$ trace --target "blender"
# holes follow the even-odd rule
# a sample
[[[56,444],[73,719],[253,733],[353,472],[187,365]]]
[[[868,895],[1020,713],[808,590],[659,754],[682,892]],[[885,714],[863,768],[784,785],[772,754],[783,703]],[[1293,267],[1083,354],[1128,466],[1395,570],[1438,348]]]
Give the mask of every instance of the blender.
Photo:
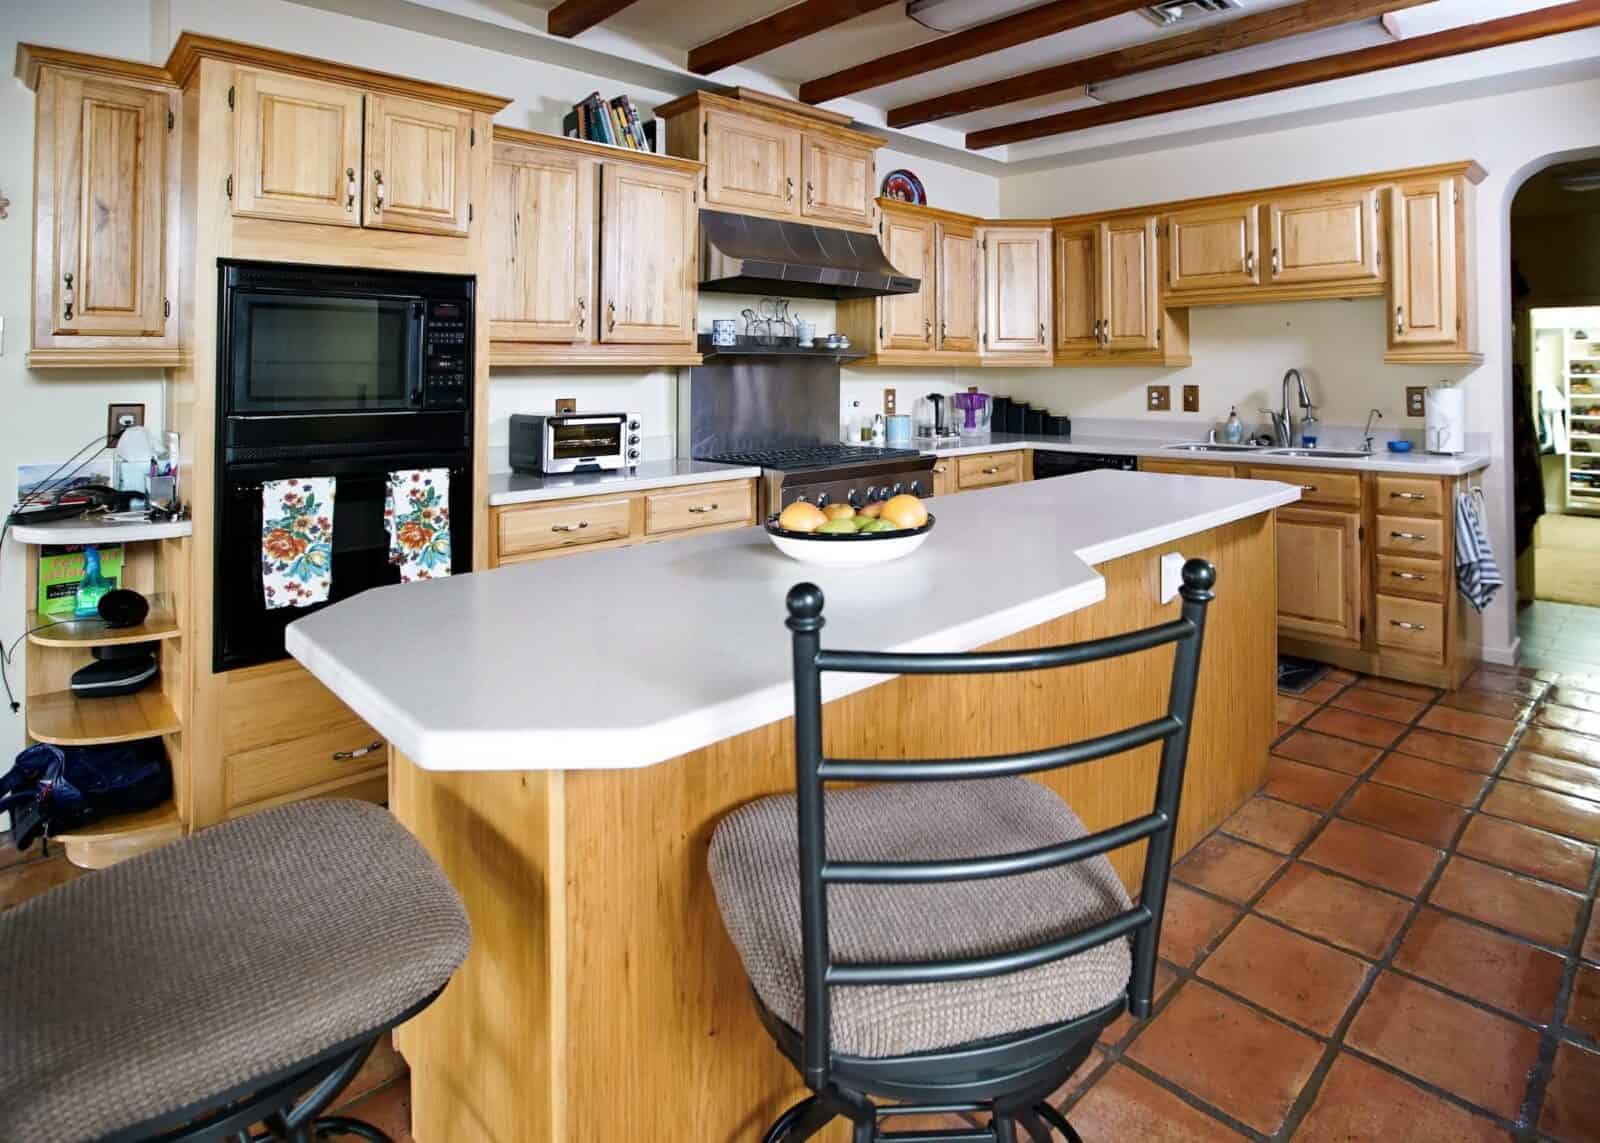
[[[958,440],[960,435],[955,426],[950,395],[934,392],[919,399],[916,407],[915,432],[918,438],[932,442],[936,446]]]

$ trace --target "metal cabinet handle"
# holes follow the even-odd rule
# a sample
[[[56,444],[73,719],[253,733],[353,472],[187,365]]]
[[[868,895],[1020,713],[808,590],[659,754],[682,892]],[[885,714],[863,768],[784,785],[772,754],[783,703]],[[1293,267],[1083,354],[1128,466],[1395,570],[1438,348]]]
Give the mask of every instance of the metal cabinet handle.
[[[1417,541],[1423,541],[1427,539],[1426,535],[1407,531],[1391,531],[1391,537],[1393,538]]]
[[[551,526],[551,532],[563,533],[576,531],[586,529],[589,525],[588,521],[584,520],[573,524],[556,524]]]
[[[73,319],[73,313],[75,297],[74,282],[74,274],[67,271],[64,275],[64,288],[62,292],[63,310],[63,320],[69,321]]]
[[[577,330],[580,334],[584,331],[586,324],[586,312],[587,304],[585,296],[578,296],[577,301],[578,317],[576,325]]]
[[[1427,498],[1425,494],[1414,492],[1395,491],[1390,493],[1391,497],[1404,500],[1413,501],[1422,501]]]
[[[1279,251],[1277,247],[1273,247],[1271,251],[1271,272],[1275,277],[1281,272],[1281,263]]]
[[[808,207],[815,205],[814,185],[811,180],[807,180],[805,187],[805,203]]]
[[[1397,305],[1395,313],[1395,333],[1398,335],[1403,334],[1405,330],[1404,313],[1403,305]]]
[[[1255,254],[1253,250],[1247,252],[1245,259],[1245,273],[1250,276],[1255,275]]]
[[[373,174],[374,180],[374,210],[380,212],[383,208],[385,197],[385,189],[381,170],[374,170]]]
[[[346,169],[347,185],[347,200],[345,206],[346,212],[353,212],[355,202],[358,191],[358,184],[353,166]]]
[[[1046,343],[1045,326],[1043,322],[1039,322],[1039,342],[1042,346]]]
[[[1391,620],[1390,625],[1407,630],[1421,631],[1426,630],[1425,625],[1401,620]]]
[[[707,505],[697,505],[688,507],[688,511],[693,514],[700,514],[709,513],[715,511],[719,508],[719,504],[715,503]]]
[[[1302,484],[1298,486],[1304,492],[1315,492],[1318,490],[1318,486],[1311,484]]]
[[[944,475],[947,471],[947,466],[943,465],[935,465],[932,470],[933,474]]]
[[[608,332],[616,330],[616,309],[614,300],[608,300],[607,305],[607,328]]]
[[[375,740],[367,746],[353,750],[333,752],[332,757],[334,761],[345,761],[363,757],[382,749],[385,743],[381,740]]]
[[[947,322],[942,318],[939,324],[939,331],[940,341],[942,342],[948,339],[947,326]]]
[[[1001,471],[999,466],[989,466],[991,467],[986,467],[981,470],[983,474],[997,474]]]
[[[931,341],[932,337],[932,324],[931,319],[925,317],[925,341]]]
[[[794,197],[794,181],[791,176],[786,179],[786,201],[792,202]]]
[[[1421,574],[1401,571],[1391,571],[1392,577],[1404,580],[1413,581],[1422,581],[1428,578]]]

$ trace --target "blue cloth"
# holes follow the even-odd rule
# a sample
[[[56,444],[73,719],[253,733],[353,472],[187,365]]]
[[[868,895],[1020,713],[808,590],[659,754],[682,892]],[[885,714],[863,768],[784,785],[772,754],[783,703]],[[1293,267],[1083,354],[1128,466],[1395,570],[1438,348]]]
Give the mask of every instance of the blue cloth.
[[[1504,579],[1499,569],[1473,491],[1461,491],[1457,497],[1455,519],[1455,554],[1458,590],[1475,610],[1482,612],[1504,584]]]

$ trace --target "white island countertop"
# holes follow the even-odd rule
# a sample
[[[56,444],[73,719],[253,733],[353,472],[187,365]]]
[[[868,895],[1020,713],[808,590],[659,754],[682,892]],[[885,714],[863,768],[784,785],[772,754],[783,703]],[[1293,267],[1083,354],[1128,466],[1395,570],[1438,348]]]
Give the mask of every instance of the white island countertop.
[[[824,646],[862,650],[944,652],[970,650],[1103,600],[1106,585],[1092,565],[1182,539],[1296,501],[1300,492],[1288,484],[1105,470],[933,499],[936,526],[921,549],[906,559],[869,568],[825,569],[792,561],[778,552],[758,527],[530,563],[476,574],[370,590],[294,622],[287,630],[288,651],[415,764],[434,771],[635,768],[658,763],[793,714],[791,655],[784,596],[796,582],[815,581],[826,593]],[[824,675],[824,697],[829,700],[883,681],[882,676]]]

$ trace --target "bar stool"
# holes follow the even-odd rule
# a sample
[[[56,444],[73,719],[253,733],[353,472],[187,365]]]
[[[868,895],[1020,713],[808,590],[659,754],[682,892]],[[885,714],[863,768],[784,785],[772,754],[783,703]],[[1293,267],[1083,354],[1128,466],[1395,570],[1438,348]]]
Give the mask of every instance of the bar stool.
[[[65,885],[0,917],[0,1134],[20,1142],[249,1139],[250,1125],[264,1122],[271,1137],[301,1143],[339,1133],[385,1142],[385,1134],[353,1119],[316,1119],[354,1076],[380,1036],[429,1005],[467,955],[471,933],[461,900],[418,842],[381,807],[349,800],[318,800],[284,806],[233,821]]]
[[[759,799],[728,814],[717,826],[710,849],[710,871],[724,923],[750,977],[760,1018],[813,1093],[770,1126],[763,1143],[801,1143],[841,1116],[853,1123],[853,1143],[949,1141],[1016,1143],[1019,1127],[1035,1143],[1050,1143],[1052,1128],[1070,1143],[1082,1141],[1047,1098],[1086,1060],[1102,1030],[1125,1010],[1142,1019],[1150,1014],[1162,916],[1180,802],[1205,619],[1216,576],[1210,563],[1190,559],[1183,569],[1181,614],[1171,622],[1102,639],[1026,652],[895,654],[821,650],[823,593],[808,583],[790,589],[787,624],[793,634],[797,793]],[[823,671],[911,675],[1034,671],[1101,660],[1176,644],[1166,715],[1106,735],[1027,753],[961,759],[861,760],[823,757],[821,679]],[[1118,754],[1162,742],[1151,812],[1091,834],[1057,794],[1023,777]],[[1143,840],[1148,843],[1139,904],[1132,903],[1105,854]],[[986,1128],[894,1132],[900,1115],[962,1112],[987,1117]],[[860,784],[825,792],[835,781]]]

